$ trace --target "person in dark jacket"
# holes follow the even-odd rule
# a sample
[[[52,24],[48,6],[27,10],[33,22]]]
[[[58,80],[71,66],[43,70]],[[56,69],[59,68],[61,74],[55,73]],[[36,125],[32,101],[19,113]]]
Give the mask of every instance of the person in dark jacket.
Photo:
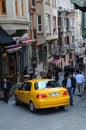
[[[55,79],[58,83],[59,77],[59,75],[57,70],[55,70]]]
[[[70,105],[73,106],[73,93],[75,88],[76,82],[75,78],[73,77],[71,73],[70,74],[69,72],[68,77],[64,78],[62,82],[63,87],[67,88],[68,91],[70,96]]]
[[[6,103],[8,103],[9,98],[9,94],[11,86],[11,83],[6,79],[8,78],[4,78],[3,82],[2,83],[2,89],[4,92],[4,98]]]
[[[47,73],[47,78],[51,79],[52,77],[52,71],[51,73],[50,68]]]
[[[26,66],[23,73],[25,75],[27,75],[27,68],[29,67]]]

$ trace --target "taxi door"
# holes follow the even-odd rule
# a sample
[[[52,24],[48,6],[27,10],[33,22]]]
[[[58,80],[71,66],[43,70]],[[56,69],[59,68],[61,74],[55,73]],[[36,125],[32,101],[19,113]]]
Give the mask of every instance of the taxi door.
[[[25,104],[28,104],[29,102],[30,95],[31,91],[31,83],[30,82],[26,82],[26,83],[22,91],[22,99]]]

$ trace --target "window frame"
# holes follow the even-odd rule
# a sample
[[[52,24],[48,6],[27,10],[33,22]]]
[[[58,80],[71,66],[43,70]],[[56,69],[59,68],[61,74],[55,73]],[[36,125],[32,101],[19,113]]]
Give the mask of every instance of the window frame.
[[[25,1],[21,0],[21,13],[23,17],[24,15],[24,2]]]
[[[6,13],[6,0],[0,0],[0,13],[1,15],[5,15]],[[4,7],[3,6],[3,1],[4,3]],[[3,7],[4,9],[3,11]]]
[[[37,31],[38,33],[42,33],[42,18],[41,14],[38,14],[37,17]],[[40,20],[40,24],[39,21],[39,19]],[[40,29],[41,27],[41,31]],[[40,19],[39,18],[40,16]]]
[[[21,90],[24,91],[31,91],[32,82],[31,84],[31,82],[27,82],[26,82],[21,86]],[[30,89],[26,89],[27,86],[29,86]],[[30,83],[30,87],[29,84],[29,83]],[[24,88],[24,89],[23,90],[23,88]]]
[[[15,0],[15,8],[16,16],[18,16],[18,0]]]
[[[48,14],[46,14],[45,19],[46,29],[46,33],[48,33],[46,34],[51,33],[50,22],[50,15]]]
[[[56,32],[56,16],[53,16],[53,32]]]
[[[84,13],[84,28],[86,28],[86,13]]]
[[[34,7],[36,6],[36,0],[31,0],[31,6]],[[33,5],[33,3],[34,3],[34,4]]]

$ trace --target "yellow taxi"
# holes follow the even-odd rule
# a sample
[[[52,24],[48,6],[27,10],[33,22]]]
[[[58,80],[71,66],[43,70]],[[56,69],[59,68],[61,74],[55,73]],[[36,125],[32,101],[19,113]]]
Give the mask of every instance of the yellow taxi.
[[[48,79],[37,78],[35,79],[24,81],[26,82],[22,84],[21,87],[15,90],[15,99],[16,105],[20,104],[20,102],[22,102],[29,105],[29,108],[31,112],[35,112],[37,109],[48,108],[55,107],[59,107],[61,109],[65,109],[63,108],[67,105],[69,105],[70,99],[69,94],[66,88],[63,88],[59,83],[59,82],[54,81],[56,80]]]

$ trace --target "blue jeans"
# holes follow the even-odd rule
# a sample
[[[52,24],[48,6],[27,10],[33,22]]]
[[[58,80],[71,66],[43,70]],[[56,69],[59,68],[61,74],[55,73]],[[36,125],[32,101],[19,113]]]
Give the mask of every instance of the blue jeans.
[[[70,96],[70,105],[74,104],[73,103],[73,88],[67,88],[68,91]]]

